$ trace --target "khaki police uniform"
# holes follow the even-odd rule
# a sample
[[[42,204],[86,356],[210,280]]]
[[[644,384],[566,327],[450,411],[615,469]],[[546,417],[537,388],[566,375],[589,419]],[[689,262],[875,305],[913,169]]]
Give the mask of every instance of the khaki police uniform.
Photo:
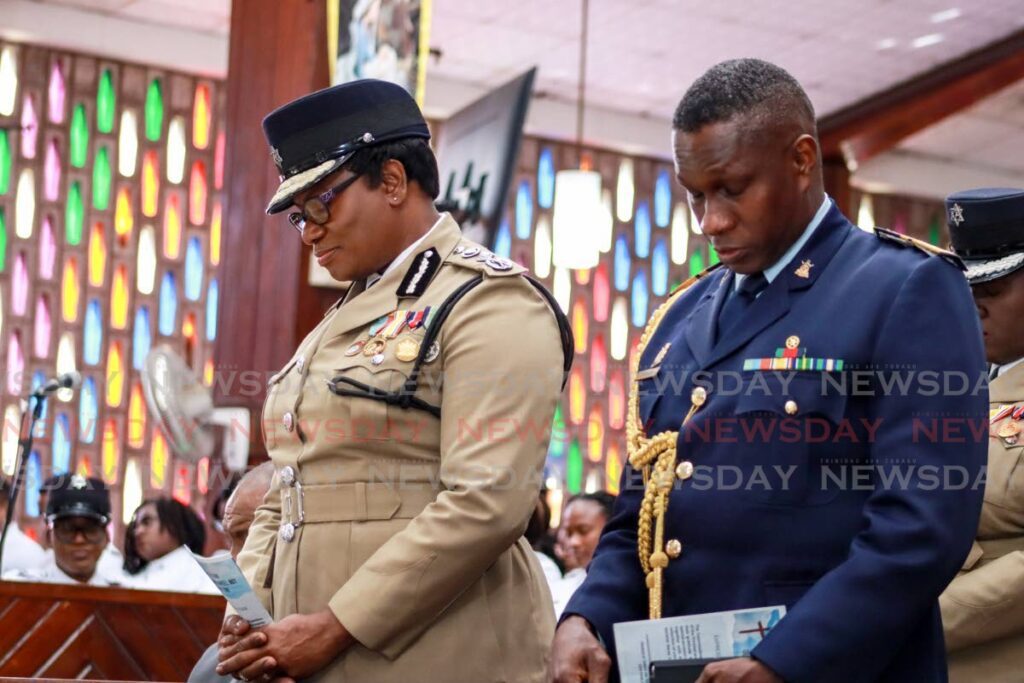
[[[359,282],[302,343],[291,360],[271,380],[264,411],[264,437],[277,471],[237,561],[274,619],[329,608],[358,641],[314,680],[376,683],[430,681],[477,683],[542,681],[554,625],[550,593],[533,553],[522,535],[535,505],[552,419],[564,379],[566,333],[549,300],[524,275],[523,269],[462,238],[458,225],[446,214],[411,255],[367,289]],[[444,305],[455,293],[463,294],[453,306]]]
[[[1024,433],[1024,364],[1019,364],[994,379],[990,384],[991,418],[988,466],[984,500],[977,537],[962,570],[940,598],[949,662],[950,682],[957,683],[1019,681],[1024,660]]]

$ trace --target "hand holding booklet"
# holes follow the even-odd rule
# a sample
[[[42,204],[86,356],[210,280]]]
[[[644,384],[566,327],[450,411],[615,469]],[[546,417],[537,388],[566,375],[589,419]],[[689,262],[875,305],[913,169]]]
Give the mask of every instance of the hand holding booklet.
[[[192,553],[194,559],[206,573],[224,596],[234,610],[255,629],[272,623],[273,619],[259,600],[235,561],[228,553],[220,553],[208,558]]]
[[[784,605],[621,623],[613,625],[620,675],[622,683],[649,683],[651,663],[657,662],[690,660],[695,667],[701,667],[709,660],[746,656],[782,618],[787,613]]]

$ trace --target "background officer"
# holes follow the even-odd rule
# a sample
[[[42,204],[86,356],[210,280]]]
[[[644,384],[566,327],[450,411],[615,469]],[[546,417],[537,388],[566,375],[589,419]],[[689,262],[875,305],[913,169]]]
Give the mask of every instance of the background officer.
[[[987,188],[956,193],[946,199],[947,217],[954,251],[963,258],[984,335],[987,359],[991,363],[990,404],[987,481],[977,537],[962,569],[940,598],[951,678],[954,683],[1019,680],[1024,654],[1024,440],[1021,433],[1024,426],[1024,190]]]
[[[100,558],[110,541],[106,526],[109,522],[111,509],[109,492],[101,479],[72,475],[59,478],[49,492],[45,510],[49,537],[53,553],[40,568],[4,576],[11,579],[53,583],[73,584],[77,583],[98,586],[124,585],[126,577],[122,573],[98,566]]]

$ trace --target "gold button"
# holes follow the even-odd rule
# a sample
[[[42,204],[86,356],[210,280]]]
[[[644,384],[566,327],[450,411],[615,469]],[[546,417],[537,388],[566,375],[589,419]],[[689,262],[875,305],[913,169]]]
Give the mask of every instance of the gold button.
[[[681,555],[682,549],[682,545],[680,541],[676,539],[671,539],[666,544],[665,551],[669,558],[676,559]]]
[[[675,473],[678,479],[683,480],[689,479],[693,475],[694,467],[690,461],[683,461],[676,466]]]
[[[288,412],[283,415],[282,422],[286,430],[289,432],[293,431],[294,427],[294,415],[290,412]]]
[[[789,415],[795,415],[798,411],[798,407],[797,403],[793,400],[788,400],[785,404],[784,408],[786,413]]]
[[[785,344],[788,349],[795,349],[799,347],[800,342],[800,338],[796,335],[792,335],[787,338]]]
[[[695,387],[691,394],[691,401],[694,406],[699,407],[705,403],[707,398],[707,390],[703,387]]]

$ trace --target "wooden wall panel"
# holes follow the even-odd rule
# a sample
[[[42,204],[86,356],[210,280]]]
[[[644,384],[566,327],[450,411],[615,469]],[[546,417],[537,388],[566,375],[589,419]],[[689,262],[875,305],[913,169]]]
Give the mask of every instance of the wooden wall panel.
[[[224,599],[215,596],[27,583],[0,582],[0,675],[21,677],[86,678],[97,680],[146,680],[183,681],[202,653],[217,637],[224,610]]]

